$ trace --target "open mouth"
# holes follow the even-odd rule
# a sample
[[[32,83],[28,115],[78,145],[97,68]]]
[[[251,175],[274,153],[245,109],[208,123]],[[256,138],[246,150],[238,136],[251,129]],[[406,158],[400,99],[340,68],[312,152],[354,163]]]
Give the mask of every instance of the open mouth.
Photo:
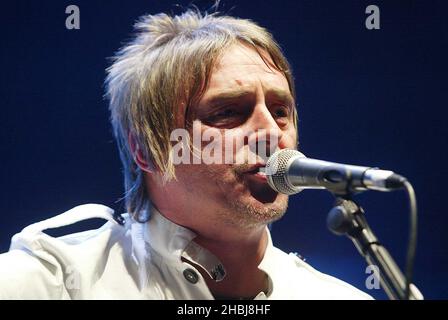
[[[267,182],[267,179],[265,171],[265,166],[263,165],[257,165],[254,169],[244,172],[244,174],[248,175],[251,177],[253,177],[263,182]]]
[[[273,203],[277,199],[278,193],[271,188],[268,183],[267,178],[265,171],[265,167],[264,166],[252,170],[247,173],[246,178],[247,176],[248,186],[251,194],[255,199],[264,204],[269,203]]]

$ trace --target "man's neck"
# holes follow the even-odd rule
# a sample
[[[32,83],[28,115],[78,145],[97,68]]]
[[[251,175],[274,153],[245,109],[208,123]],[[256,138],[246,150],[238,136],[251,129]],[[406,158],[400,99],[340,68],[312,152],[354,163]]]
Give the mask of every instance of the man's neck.
[[[237,241],[216,241],[216,239],[208,239],[198,236],[194,241],[211,252],[220,259],[226,271],[226,276],[222,281],[216,282],[210,278],[207,274],[203,274],[205,280],[210,290],[215,297],[237,298],[253,298],[262,291],[267,291],[268,285],[268,279],[266,273],[259,269],[258,267],[264,256],[268,242],[268,235],[265,228],[261,228],[256,231],[251,232],[243,242],[240,236]]]

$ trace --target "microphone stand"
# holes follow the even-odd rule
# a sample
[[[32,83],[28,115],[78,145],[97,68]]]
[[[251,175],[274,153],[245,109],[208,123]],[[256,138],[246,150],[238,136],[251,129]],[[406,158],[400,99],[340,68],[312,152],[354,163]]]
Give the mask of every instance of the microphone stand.
[[[364,257],[368,265],[373,265],[377,267],[379,271],[379,279],[381,285],[390,300],[420,300],[424,297],[412,283],[410,286],[409,297],[406,296],[406,280],[403,274],[389,253],[376,237],[369,226],[364,215],[364,209],[347,197],[337,197],[335,206],[330,211],[327,218],[327,227],[334,233],[338,235],[345,235],[351,239],[361,255]]]

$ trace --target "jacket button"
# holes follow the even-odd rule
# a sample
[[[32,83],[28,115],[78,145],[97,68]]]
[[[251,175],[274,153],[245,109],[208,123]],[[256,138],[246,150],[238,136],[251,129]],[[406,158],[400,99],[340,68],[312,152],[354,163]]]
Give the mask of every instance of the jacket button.
[[[196,284],[198,282],[199,278],[197,272],[192,269],[188,268],[183,271],[183,274],[184,276],[187,281],[193,284]]]

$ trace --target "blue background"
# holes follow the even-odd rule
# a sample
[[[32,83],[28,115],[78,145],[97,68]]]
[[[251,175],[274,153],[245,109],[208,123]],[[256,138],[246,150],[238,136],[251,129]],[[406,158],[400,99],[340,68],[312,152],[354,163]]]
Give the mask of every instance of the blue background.
[[[448,238],[445,229],[448,223],[444,189],[447,139],[446,111],[448,38],[447,20],[448,6],[442,1],[316,1],[295,1],[277,0],[264,3],[257,1],[223,1],[219,9],[229,14],[254,20],[270,30],[283,48],[294,69],[297,87],[301,148],[309,157],[391,169],[409,178],[417,193],[419,208],[419,238],[415,268],[415,282],[428,299],[447,299],[448,295],[446,275]],[[1,213],[0,252],[7,251],[11,236],[30,223],[53,216],[79,204],[91,202],[105,204],[121,212],[124,206],[116,200],[123,194],[121,166],[108,119],[107,103],[103,98],[103,82],[109,58],[132,33],[132,25],[136,18],[145,13],[182,12],[174,3],[188,6],[188,1],[21,1],[3,3],[0,13],[0,95],[1,99],[0,134],[1,157],[0,176]],[[272,227],[274,243],[283,250],[299,252],[313,267],[349,282],[379,299],[387,298],[381,290],[366,290],[365,262],[348,239],[334,236],[326,228],[326,216],[333,203],[332,195],[324,191],[305,191],[291,198],[289,213]],[[385,193],[368,192],[356,197],[365,209],[372,228],[403,269],[408,236],[408,206],[405,192]],[[81,30],[65,29],[65,8],[72,3],[78,5],[81,12]],[[381,30],[365,29],[365,8],[370,4],[377,4],[381,11]],[[102,221],[92,221],[59,232],[70,232],[98,226]],[[209,8],[212,1],[194,1],[201,10]]]

